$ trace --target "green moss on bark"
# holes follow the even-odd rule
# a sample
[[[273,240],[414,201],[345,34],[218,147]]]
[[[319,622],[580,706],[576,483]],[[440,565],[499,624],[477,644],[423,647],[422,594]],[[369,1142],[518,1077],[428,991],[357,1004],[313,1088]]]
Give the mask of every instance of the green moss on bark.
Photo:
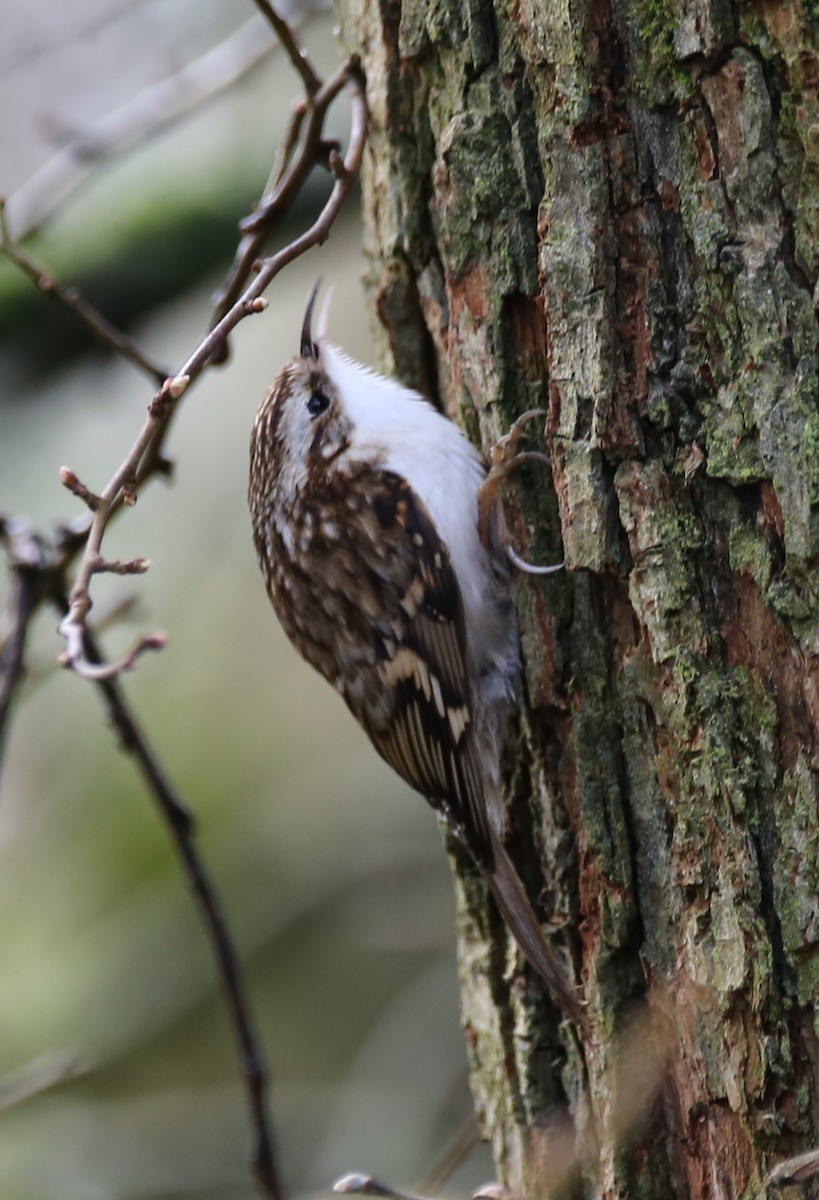
[[[517,588],[527,675],[520,734],[508,756],[510,843],[560,954],[580,968],[596,1034],[583,1059],[503,936],[481,891],[465,880],[459,892],[464,1009],[477,1103],[505,1179],[533,1194],[556,1106],[569,1108],[581,1147],[595,1129],[594,1185],[608,1194],[712,1200],[714,1178],[738,1195],[758,1192],[770,1154],[800,1149],[810,1138],[810,1007],[818,985],[819,837],[810,821],[819,797],[819,460],[816,205],[811,196],[819,143],[810,80],[816,76],[812,40],[785,6],[729,5],[726,0],[642,0],[636,5],[496,3],[405,5],[391,25],[379,0],[362,0],[353,43],[391,83],[375,124],[365,195],[369,244],[398,362],[425,346],[445,408],[463,413],[471,435],[488,447],[519,411],[546,408],[545,436],[533,425],[531,444],[549,452],[552,473],[528,468],[513,479],[522,499],[508,508],[515,537],[532,557],[550,561],[563,543],[566,576]],[[616,1039],[635,1000],[647,995],[670,1023],[673,1047],[657,1129],[620,1142],[611,1131],[617,1070]]]

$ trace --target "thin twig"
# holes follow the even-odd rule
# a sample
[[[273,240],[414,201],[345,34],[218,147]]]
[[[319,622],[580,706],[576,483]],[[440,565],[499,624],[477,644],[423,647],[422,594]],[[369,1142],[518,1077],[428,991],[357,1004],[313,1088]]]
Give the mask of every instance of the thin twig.
[[[350,139],[344,159],[336,151],[330,154],[330,168],[335,178],[333,189],[318,218],[307,231],[276,253],[262,260],[257,275],[218,323],[210,331],[173,378],[167,378],[149,406],[148,416],[132,448],[99,497],[99,502],[91,520],[84,551],[80,561],[67,615],[60,625],[60,632],[66,641],[66,663],[81,673],[88,673],[83,654],[85,619],[91,607],[90,585],[101,558],[102,541],[112,512],[124,494],[135,496],[149,469],[151,447],[160,441],[182,395],[212,361],[215,354],[238,323],[257,309],[254,304],[282,269],[310,249],[325,241],[353,185],[361,164],[367,128],[367,112],[362,79],[357,58],[353,57],[325,88],[334,87],[336,94],[346,80],[352,95],[352,117]]]
[[[106,603],[95,607],[94,631],[97,637],[131,615],[139,606],[139,597],[134,593],[118,595]],[[55,674],[61,667],[59,659],[55,659],[53,652],[41,652],[35,655],[27,654],[25,674],[23,682],[29,694],[37,686]],[[59,573],[55,570],[54,577],[59,577]]]
[[[230,297],[244,286],[258,250],[274,224],[295,199],[310,168],[324,157],[336,181],[323,211],[310,230],[276,254],[263,260],[256,278],[233,301],[180,371],[172,378],[164,368],[148,359],[132,340],[119,332],[74,289],[61,287],[12,242],[4,221],[4,210],[0,204],[0,249],[41,288],[70,308],[109,347],[147,372],[162,385],[149,406],[148,418],[130,453],[100,496],[95,494],[64,468],[62,480],[94,513],[62,530],[59,538],[60,568],[64,572],[84,545],[68,614],[60,629],[67,645],[61,661],[92,680],[131,668],[140,654],[163,645],[163,636],[154,634],[140,639],[126,655],[102,669],[83,660],[83,628],[92,603],[89,585],[93,575],[106,568],[100,551],[105,528],[120,506],[134,503],[140,486],[155,473],[169,470],[162,451],[177,401],[206,366],[215,365],[223,354],[229,332],[244,318],[264,308],[263,291],[283,267],[327,237],[360,169],[368,117],[358,57],[354,56],[325,83],[321,84],[291,31],[286,36],[286,50],[311,89],[317,84],[317,90],[308,97],[309,120],[298,158],[282,165],[281,184],[253,217],[254,229],[243,241],[244,250],[236,259],[241,265],[231,273]],[[352,93],[352,126],[346,157],[323,139],[323,123],[328,107],[346,84]],[[268,4],[264,13],[278,26],[288,27]],[[286,156],[297,140],[295,135],[287,137]]]
[[[437,1195],[453,1173],[480,1141],[480,1131],[475,1117],[472,1113],[445,1148],[443,1152],[426,1173],[417,1193],[406,1193],[384,1182],[364,1173],[353,1173],[342,1176],[332,1184],[335,1193],[373,1196],[378,1197],[382,1200],[426,1200]]]
[[[73,658],[69,657],[73,643],[73,638],[68,644],[68,649],[59,657],[60,666],[71,667],[86,680],[98,683],[116,678],[121,674],[134,668],[139,658],[147,651],[163,649],[167,640],[165,634],[159,631],[152,634],[140,636],[131,649],[118,659],[110,662],[96,664],[85,656],[82,645]],[[72,635],[82,637],[82,631],[72,630]]]
[[[257,6],[265,18],[272,26],[282,47],[296,70],[301,75],[307,94],[312,96],[321,86],[321,81],[314,69],[304,49],[296,38],[292,21],[286,21],[267,0],[255,0]]]
[[[138,575],[145,574],[149,568],[150,564],[149,560],[142,558],[137,558],[129,561],[111,560],[100,560],[96,569],[98,573],[109,573],[123,576],[128,575]]]
[[[351,84],[355,103],[357,78],[363,100],[358,60],[354,57],[342,66],[318,91],[311,93],[295,109],[284,142],[283,155],[271,190],[265,194],[253,214],[242,223],[241,228],[244,235],[238,246],[230,271],[214,298],[213,326],[218,326],[244,288],[256,261],[274,230],[301,191],[308,176],[317,162],[329,160],[330,148],[324,137],[324,125],[328,109],[345,85]],[[300,153],[295,154],[301,136]],[[366,130],[366,105],[363,118]],[[355,135],[351,132],[351,147]]]
[[[65,466],[60,469],[60,479],[64,487],[84,502],[91,511],[95,511],[99,504],[99,499],[77,476],[73,470]]]
[[[480,1142],[481,1134],[475,1114],[471,1112],[440,1154],[427,1170],[419,1186],[419,1192],[430,1195],[437,1195],[449,1180],[452,1175]]]
[[[63,474],[63,481],[91,510],[62,531],[32,569],[38,594],[16,602],[9,638],[3,648],[3,687],[8,689],[2,720],[9,711],[22,672],[25,635],[33,612],[46,593],[62,615],[60,629],[66,641],[65,655],[73,669],[93,680],[101,691],[124,749],[133,757],[168,828],[214,954],[235,1037],[255,1141],[254,1172],[262,1193],[273,1200],[281,1200],[282,1192],[267,1108],[268,1073],[261,1045],[257,1037],[239,960],[214,886],[194,845],[192,814],[177,795],[127,703],[117,675],[143,650],[159,644],[157,636],[141,639],[136,648],[117,663],[106,663],[85,620],[92,604],[90,586],[94,575],[107,569],[136,574],[144,564],[139,558],[123,565],[107,561],[100,552],[108,522],[122,505],[134,503],[141,486],[156,473],[169,473],[170,465],[162,452],[169,425],[181,397],[204,370],[213,365],[229,334],[242,319],[264,308],[263,291],[286,265],[326,239],[360,169],[367,127],[367,112],[359,61],[354,56],[327,84],[319,84],[311,101],[324,113],[345,84],[352,94],[352,125],[346,155],[322,138],[321,127],[310,126],[297,153],[300,119],[292,124],[280,174],[283,181],[296,158],[307,163],[325,162],[334,178],[333,189],[318,219],[301,237],[260,263],[258,274],[228,308],[179,371],[172,376],[123,344],[121,337],[108,337],[107,323],[85,307],[81,297],[59,286],[16,248],[5,230],[2,250],[38,284],[76,312],[116,352],[148,370],[161,385],[149,405],[147,418],[130,452],[103,491],[97,496],[70,471]],[[65,574],[84,545],[70,597],[66,593]],[[306,70],[313,72],[291,35],[285,47],[292,57],[295,46],[307,88]],[[260,220],[270,222],[283,210],[281,202],[273,209],[268,205]],[[12,570],[27,570],[24,559],[12,561]],[[0,523],[0,531],[8,539],[9,522]],[[288,189],[288,205],[297,192]]]
[[[0,644],[0,771],[1,775],[9,720],[14,700],[25,673],[25,653],[28,631],[43,595],[43,572],[46,567],[42,545],[27,523],[17,518],[8,518],[0,521],[0,533],[8,554],[11,585],[7,608],[6,630]]]
[[[0,198],[0,252],[33,281],[39,291],[58,302],[75,314],[98,342],[109,347],[117,354],[160,383],[167,377],[167,370],[143,351],[134,340],[119,330],[74,287],[66,287],[60,284],[15,244],[10,235],[6,219],[6,202]]]
[[[333,1183],[332,1190],[337,1193],[377,1197],[381,1200],[426,1200],[437,1195],[453,1173],[480,1140],[480,1133],[475,1116],[471,1115],[427,1173],[416,1194],[405,1192],[368,1174],[355,1172],[344,1175]]]
[[[190,810],[176,793],[149,745],[146,737],[138,725],[125,700],[122,690],[113,679],[102,674],[95,679],[107,703],[113,724],[120,736],[122,748],[134,757],[149,789],[164,813],[172,821],[174,828],[193,833],[194,819]],[[89,664],[104,667],[106,662],[101,654],[94,634],[89,630],[85,630],[85,651]],[[68,608],[68,598],[64,588],[58,580],[52,580],[50,594],[51,600],[58,613],[63,616]]]
[[[271,194],[275,187],[282,179],[296,149],[307,111],[307,106],[305,100],[301,100],[292,105],[291,119],[283,137],[279,160],[272,170],[263,194],[265,196]]]
[[[318,163],[323,163],[331,168],[330,159],[333,151],[338,152],[339,143],[325,139],[323,128],[327,111],[349,80],[350,70],[358,68],[358,60],[356,56],[346,63],[314,94],[307,99],[307,125],[304,131],[302,151],[289,170],[285,171],[273,195],[263,200],[254,213],[241,223],[242,230],[251,233],[261,233],[268,236],[283,211],[290,206],[291,198],[300,191],[306,172]]]
[[[72,1081],[88,1073],[93,1065],[88,1057],[76,1051],[63,1051],[43,1055],[0,1078],[0,1114],[55,1087]]]
[[[282,1192],[268,1110],[269,1073],[263,1049],[257,1034],[251,1006],[238,954],[225,918],[217,890],[194,843],[195,823],[190,810],[174,789],[128,703],[120,682],[109,674],[94,636],[87,629],[84,634],[84,658],[102,671],[96,681],[104,698],[111,721],[119,736],[123,749],[132,756],[165,823],[177,853],[212,950],[235,1038],[254,1135],[253,1171],[262,1194],[274,1200],[282,1200]],[[69,600],[58,587],[53,594],[54,603],[62,614]]]
[[[364,1173],[351,1173],[340,1178],[334,1182],[332,1190],[337,1193],[378,1197],[382,1200],[428,1200],[428,1198],[414,1193],[409,1193],[399,1190],[393,1186]]]
[[[225,40],[168,77],[150,86],[113,111],[75,135],[24,184],[7,198],[8,222],[13,238],[18,241],[32,233],[71,194],[81,185],[99,162],[143,142],[158,131],[171,125],[231,87],[275,50],[277,45],[267,37],[266,19],[256,15]]]

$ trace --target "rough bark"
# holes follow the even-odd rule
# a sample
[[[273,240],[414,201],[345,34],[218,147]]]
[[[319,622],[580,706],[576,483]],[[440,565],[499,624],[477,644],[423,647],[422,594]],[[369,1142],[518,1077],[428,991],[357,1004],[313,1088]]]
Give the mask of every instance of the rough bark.
[[[394,369],[461,419],[487,448],[524,409],[543,406],[552,479],[533,468],[520,475],[518,535],[529,558],[568,563],[564,576],[519,586],[529,696],[509,765],[510,845],[563,958],[583,981],[594,1033],[581,1047],[522,967],[469,874],[459,871],[462,1000],[477,1106],[504,1180],[539,1195],[570,1111],[575,1145],[602,1196],[654,1197],[758,1196],[767,1166],[818,1141],[819,853],[819,414],[815,288],[819,271],[819,10],[814,0],[791,4],[765,0],[337,0],[345,42],[363,55],[373,122],[363,197],[376,307]],[[621,1112],[638,1080],[628,1060],[642,1056],[639,1031],[618,1067],[618,1039],[641,1002],[661,1015],[671,1051],[648,1122],[623,1137]]]

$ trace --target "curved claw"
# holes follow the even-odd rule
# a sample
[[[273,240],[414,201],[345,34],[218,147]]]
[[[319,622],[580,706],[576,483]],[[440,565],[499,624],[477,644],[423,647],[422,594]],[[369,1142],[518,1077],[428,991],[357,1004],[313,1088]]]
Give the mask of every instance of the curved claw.
[[[538,461],[551,468],[551,464],[547,455],[539,451],[527,451],[519,452],[517,448],[526,423],[536,417],[546,417],[545,409],[531,409],[522,414],[514,423],[509,432],[496,443],[490,454],[490,467],[486,478],[479,491],[478,503],[479,515],[479,533],[484,545],[489,545],[491,539],[492,513],[498,500],[501,486],[509,474],[523,462]],[[547,566],[541,566],[527,562],[510,545],[506,544],[505,552],[510,561],[518,570],[531,575],[547,575],[563,569],[564,563]]]
[[[539,461],[546,464],[546,466],[551,468],[551,464],[547,455],[539,451],[523,451],[521,452],[516,452],[513,457],[492,468],[492,472],[497,472],[498,476],[502,479],[522,462],[531,461]]]
[[[528,422],[536,417],[545,417],[549,414],[544,409],[532,409],[525,412],[515,420],[509,431],[498,441],[491,451],[490,458],[493,467],[504,464],[517,455],[517,448],[524,431],[524,427]]]
[[[539,565],[530,563],[519,556],[511,545],[506,545],[506,551],[507,557],[517,569],[527,574],[534,575],[548,575],[564,569],[565,565],[565,560],[557,564],[549,565]]]

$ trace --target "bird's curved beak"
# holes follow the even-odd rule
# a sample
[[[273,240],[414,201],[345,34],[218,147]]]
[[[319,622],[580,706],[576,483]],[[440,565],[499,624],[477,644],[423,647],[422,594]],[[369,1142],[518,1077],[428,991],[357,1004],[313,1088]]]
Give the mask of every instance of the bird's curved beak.
[[[300,352],[302,357],[314,359],[318,358],[318,347],[312,336],[312,318],[316,300],[322,281],[320,276],[311,290],[303,322],[301,334],[301,345]]]

